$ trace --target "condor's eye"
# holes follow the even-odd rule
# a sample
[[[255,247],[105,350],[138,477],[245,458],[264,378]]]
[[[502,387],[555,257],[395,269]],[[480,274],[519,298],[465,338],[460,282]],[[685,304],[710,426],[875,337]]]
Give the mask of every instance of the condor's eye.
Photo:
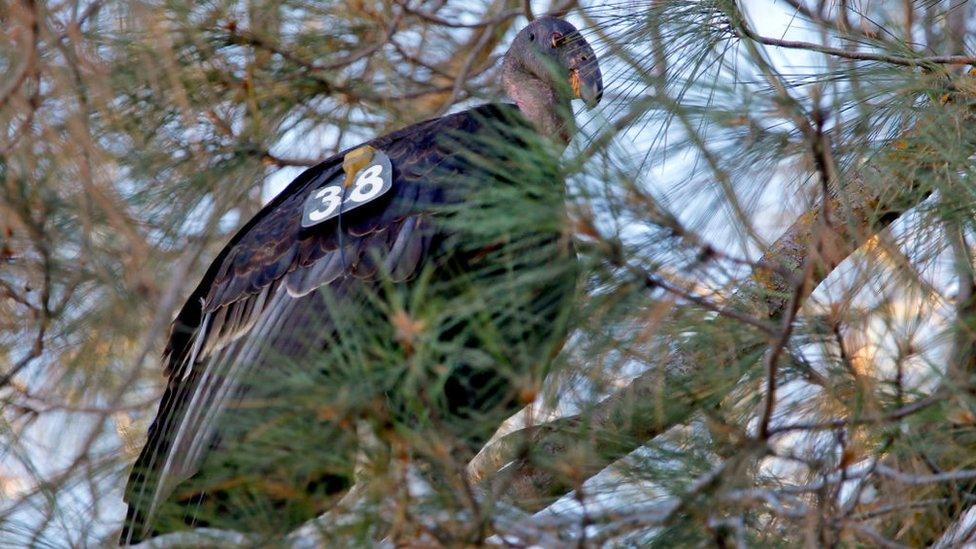
[[[550,36],[550,44],[552,48],[558,48],[562,43],[564,37],[563,33],[555,32]]]

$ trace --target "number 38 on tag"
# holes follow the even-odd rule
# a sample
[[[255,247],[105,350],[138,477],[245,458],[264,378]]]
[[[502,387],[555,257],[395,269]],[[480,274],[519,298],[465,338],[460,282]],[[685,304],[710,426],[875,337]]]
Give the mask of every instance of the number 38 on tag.
[[[302,228],[308,228],[322,223],[370,202],[386,194],[392,187],[392,167],[389,157],[381,151],[376,151],[370,163],[355,174],[352,185],[344,188],[342,173],[337,174],[336,182],[318,188],[309,195],[304,205],[301,223]]]

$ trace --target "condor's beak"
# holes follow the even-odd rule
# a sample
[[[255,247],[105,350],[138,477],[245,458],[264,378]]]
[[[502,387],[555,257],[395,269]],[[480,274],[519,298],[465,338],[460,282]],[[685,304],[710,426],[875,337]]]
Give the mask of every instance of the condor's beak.
[[[571,69],[570,80],[575,97],[583,100],[589,110],[593,108],[601,101],[603,93],[602,75],[598,64],[595,58],[591,58],[577,68]]]

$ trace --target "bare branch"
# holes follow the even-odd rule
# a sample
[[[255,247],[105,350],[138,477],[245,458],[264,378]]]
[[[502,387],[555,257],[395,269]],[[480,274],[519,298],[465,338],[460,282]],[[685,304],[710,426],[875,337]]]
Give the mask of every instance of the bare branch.
[[[665,360],[662,365],[636,378],[626,387],[580,415],[506,435],[478,455],[469,465],[469,474],[476,480],[492,476],[505,469],[498,482],[510,486],[504,496],[526,510],[539,509],[647,440],[686,420],[692,412],[718,395],[726,394],[743,373],[731,367],[719,378],[698,379],[698,372],[683,352],[677,352]],[[788,313],[790,288],[797,288],[796,281],[810,275],[801,295],[805,297],[840,263],[872,235],[885,227],[927,195],[918,193],[910,183],[885,196],[872,196],[863,184],[852,182],[849,186],[851,197],[831,197],[831,211],[842,217],[828,229],[821,220],[823,206],[816,207],[803,215],[772,245],[759,262],[785,268],[797,274],[792,279],[773,272],[760,272],[746,281],[735,293],[731,308],[750,312],[763,311],[771,318],[784,318]],[[573,430],[583,428],[594,439],[589,458],[576,473],[575,482],[546,468],[546,461],[565,454],[581,442]],[[757,351],[757,347],[741,346],[733,356],[724,357],[730,365]],[[662,382],[669,388],[664,395],[657,389]]]
[[[937,65],[976,65],[976,57],[964,55],[943,55],[910,57],[837,48],[809,42],[780,39],[762,36],[754,32],[746,25],[741,25],[740,29],[745,37],[762,44],[789,49],[796,49],[816,52],[837,57],[855,60],[880,62],[909,67],[923,67]]]

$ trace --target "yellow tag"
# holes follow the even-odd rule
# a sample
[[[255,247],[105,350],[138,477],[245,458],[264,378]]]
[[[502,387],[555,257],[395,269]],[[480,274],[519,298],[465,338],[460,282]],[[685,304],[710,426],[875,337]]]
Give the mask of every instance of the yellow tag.
[[[343,162],[343,168],[345,176],[343,187],[349,188],[354,182],[355,176],[358,172],[371,163],[376,149],[368,145],[364,145],[349,152],[345,155]]]

